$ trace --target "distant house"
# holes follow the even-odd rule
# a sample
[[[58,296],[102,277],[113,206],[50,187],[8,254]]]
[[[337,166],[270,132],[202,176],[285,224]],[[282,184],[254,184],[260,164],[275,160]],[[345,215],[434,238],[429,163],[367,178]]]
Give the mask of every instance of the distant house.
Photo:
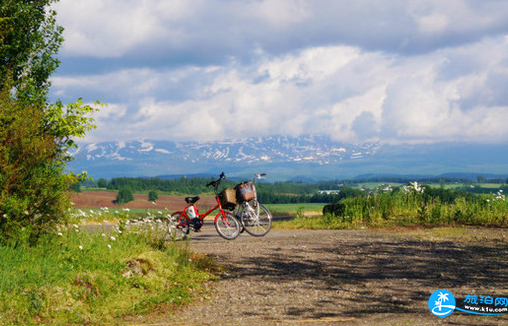
[[[340,192],[340,190],[321,190],[317,192],[320,194],[328,194],[326,195],[335,194],[339,194]]]

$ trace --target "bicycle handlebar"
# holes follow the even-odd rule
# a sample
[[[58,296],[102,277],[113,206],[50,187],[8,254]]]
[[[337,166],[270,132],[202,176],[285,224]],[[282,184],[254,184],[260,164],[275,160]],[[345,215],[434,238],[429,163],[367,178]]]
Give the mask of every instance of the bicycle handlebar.
[[[209,182],[206,186],[208,187],[213,185],[215,189],[216,192],[218,187],[218,186],[222,180],[226,178],[225,174],[226,173],[222,172],[217,180]]]

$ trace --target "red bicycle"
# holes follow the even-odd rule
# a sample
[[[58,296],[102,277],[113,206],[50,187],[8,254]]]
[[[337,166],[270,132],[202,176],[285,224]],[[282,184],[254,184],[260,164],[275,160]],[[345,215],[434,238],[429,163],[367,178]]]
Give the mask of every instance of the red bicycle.
[[[186,197],[185,200],[188,205],[181,211],[177,211],[172,214],[169,219],[169,228],[168,232],[172,239],[177,240],[182,240],[187,238],[191,228],[195,231],[199,231],[203,224],[204,218],[218,208],[220,212],[215,216],[214,225],[219,235],[228,240],[233,240],[240,234],[240,223],[231,212],[225,210],[233,210],[236,205],[236,194],[234,189],[227,188],[219,193],[218,188],[221,182],[226,178],[223,172],[218,179],[207,184],[207,186],[213,186],[217,205],[200,215],[195,204],[200,198],[199,196],[191,197]]]

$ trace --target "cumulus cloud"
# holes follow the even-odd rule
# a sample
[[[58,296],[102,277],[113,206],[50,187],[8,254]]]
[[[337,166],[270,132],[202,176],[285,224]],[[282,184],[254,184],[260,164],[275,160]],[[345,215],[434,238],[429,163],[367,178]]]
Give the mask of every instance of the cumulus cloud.
[[[505,89],[508,79],[508,3],[492,0],[479,1],[451,0],[375,1],[280,0],[248,1],[169,1],[156,0],[138,1],[92,0],[85,6],[69,0],[62,0],[57,9],[67,32],[62,61],[74,57],[103,63],[85,74],[65,73],[53,78],[53,96],[70,100],[77,95],[110,103],[112,110],[97,117],[99,128],[90,135],[92,141],[138,139],[142,138],[203,141],[277,134],[326,134],[336,140],[348,142],[382,141],[388,143],[454,141],[508,142],[508,129],[502,125],[508,117],[508,96]],[[115,60],[116,67],[105,69],[110,60]]]
[[[118,57],[140,57],[140,65],[143,59],[155,56],[176,61],[189,60],[194,64],[220,62],[228,57],[246,58],[252,56],[257,47],[271,54],[279,55],[311,46],[321,46],[339,43],[375,51],[419,53],[433,51],[446,43],[461,44],[479,40],[488,35],[505,32],[508,26],[508,3],[496,0],[471,1],[463,0],[415,0],[405,1],[382,0],[376,1],[358,0],[353,3],[348,0],[248,0],[244,1],[228,0],[210,0],[176,1],[154,0],[141,1],[131,0],[92,0],[80,3],[70,0],[61,0],[55,5],[59,15],[59,21],[66,29],[65,33],[66,41],[62,52],[63,56]]]

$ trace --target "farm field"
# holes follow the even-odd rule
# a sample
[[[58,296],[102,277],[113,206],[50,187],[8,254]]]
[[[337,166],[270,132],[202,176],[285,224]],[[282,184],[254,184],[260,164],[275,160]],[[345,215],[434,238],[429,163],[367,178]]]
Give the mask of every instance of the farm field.
[[[96,209],[105,207],[112,208],[146,209],[155,209],[162,210],[167,208],[168,210],[172,211],[183,208],[185,205],[184,197],[176,196],[159,195],[158,200],[154,203],[148,201],[148,195],[134,194],[134,201],[119,206],[114,203],[117,194],[116,192],[100,191],[95,190],[93,191],[86,191],[79,193],[74,193],[72,196],[72,200],[75,208],[84,209]],[[198,204],[201,209],[212,208],[215,204],[215,199],[211,196],[203,196],[198,203]]]
[[[148,201],[148,195],[144,194],[134,194],[134,201],[121,205],[116,205],[114,202],[117,194],[116,192],[100,190],[95,190],[91,191],[86,191],[79,193],[74,193],[72,196],[73,207],[77,209],[98,209],[106,207],[110,209],[123,209],[127,208],[135,213],[140,213],[152,210],[159,211],[168,209],[171,212],[182,209],[186,204],[183,196],[167,195],[159,195],[158,200],[154,203]],[[299,212],[304,216],[313,216],[320,215],[325,204],[323,203],[301,203],[297,204],[266,204],[267,208],[271,211],[274,216],[295,216]],[[197,205],[200,211],[204,211],[216,205],[214,196],[202,196]]]

